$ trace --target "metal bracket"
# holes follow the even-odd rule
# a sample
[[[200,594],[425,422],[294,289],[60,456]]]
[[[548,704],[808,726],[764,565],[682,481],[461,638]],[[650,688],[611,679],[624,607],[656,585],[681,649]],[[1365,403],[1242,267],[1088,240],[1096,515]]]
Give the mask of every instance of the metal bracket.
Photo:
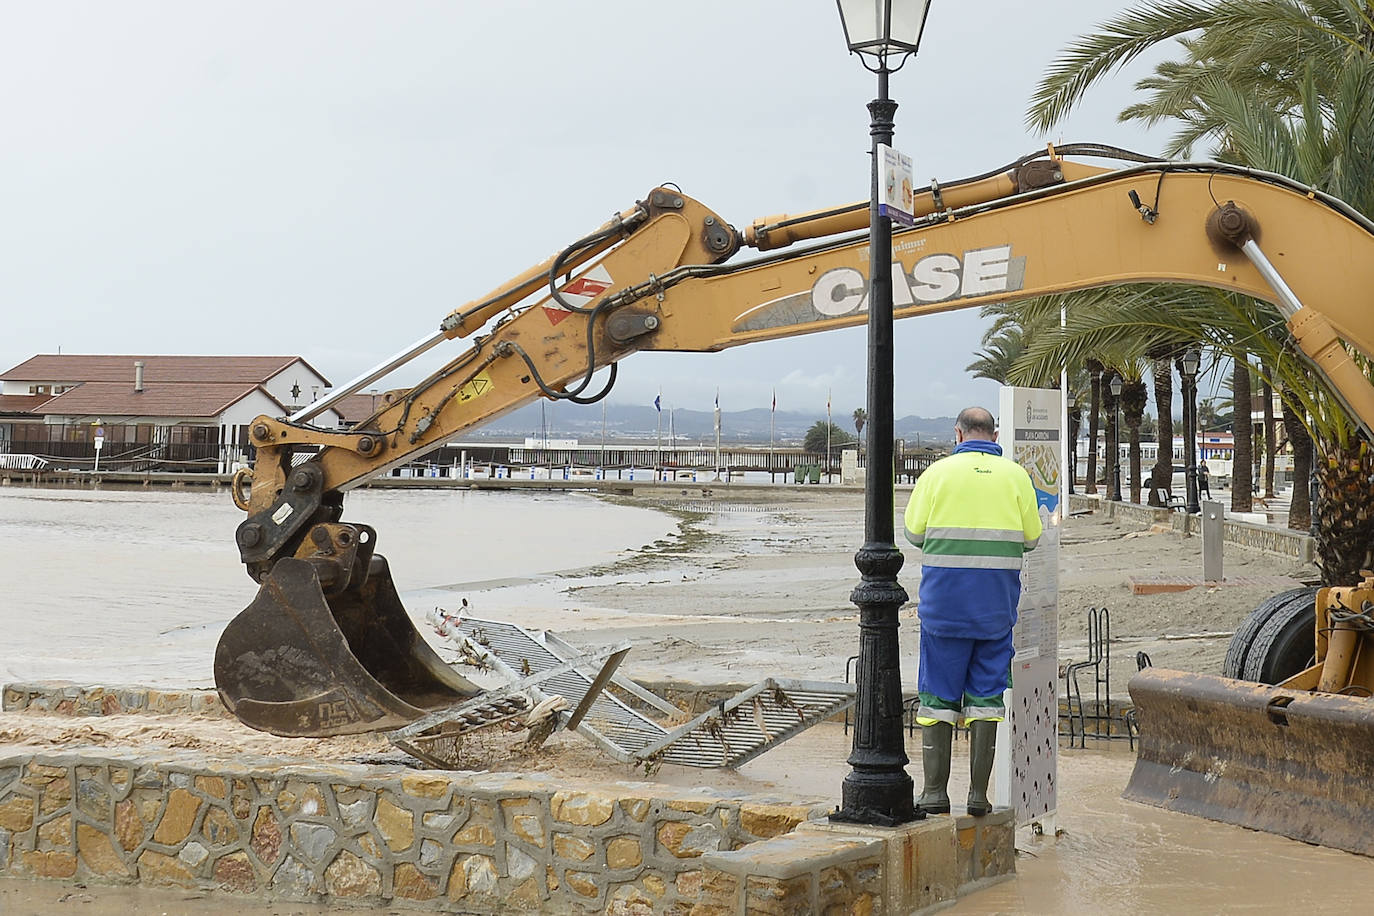
[[[660,325],[660,317],[652,311],[628,308],[616,312],[607,318],[605,328],[607,335],[617,343],[625,343],[637,337],[656,331]]]
[[[321,505],[324,472],[317,463],[307,462],[292,469],[281,493],[273,503],[257,513],[249,516],[236,530],[236,542],[239,546],[242,562],[246,564],[260,563],[272,559],[308,523],[318,520],[316,514]]]
[[[253,424],[250,431],[252,441],[255,447],[305,444],[344,449],[366,457],[372,457],[382,452],[386,446],[384,438],[376,431],[328,431],[310,427],[299,426],[263,416],[258,418]]]

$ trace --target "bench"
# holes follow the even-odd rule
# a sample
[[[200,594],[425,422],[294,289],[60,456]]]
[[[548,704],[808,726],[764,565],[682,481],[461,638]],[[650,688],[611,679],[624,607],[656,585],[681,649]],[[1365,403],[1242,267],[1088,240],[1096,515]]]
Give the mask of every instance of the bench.
[[[1164,507],[1170,509],[1181,511],[1185,509],[1186,505],[1185,498],[1173,496],[1168,488],[1155,488],[1155,493]]]

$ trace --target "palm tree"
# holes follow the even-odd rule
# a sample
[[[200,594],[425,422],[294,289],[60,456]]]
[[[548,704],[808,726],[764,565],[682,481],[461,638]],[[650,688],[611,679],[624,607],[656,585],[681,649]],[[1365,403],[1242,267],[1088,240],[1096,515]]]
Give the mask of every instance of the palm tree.
[[[1119,452],[1120,434],[1118,420],[1120,413],[1119,404],[1120,398],[1112,392],[1111,384],[1115,379],[1115,372],[1104,373],[1102,389],[1103,407],[1106,412],[1106,428],[1104,432],[1104,454],[1105,458],[1104,481],[1105,498],[1116,496],[1114,482],[1120,475],[1120,456]]]
[[[1062,326],[1058,323],[1042,325],[1008,376],[1016,384],[1035,384],[1063,365],[1081,365],[1100,374],[1104,367],[1120,372],[1127,387],[1123,390],[1122,407],[1130,433],[1131,499],[1139,501],[1141,481],[1140,429],[1149,399],[1145,380],[1151,354],[1169,354],[1196,338],[1196,329],[1182,328],[1168,316],[1168,303],[1180,295],[1178,287],[1142,285],[1099,289],[1027,300],[1030,317],[1051,313],[1057,320],[1061,309],[1067,307],[1067,317]],[[1162,426],[1168,436],[1160,434],[1162,471],[1157,466],[1152,472],[1150,502],[1160,504],[1153,488],[1169,488],[1172,475],[1172,419]],[[1169,376],[1163,384],[1164,400],[1157,403],[1159,417],[1172,416],[1172,383],[1167,364],[1160,370],[1156,355],[1155,378],[1157,391],[1161,389],[1160,375]],[[1162,303],[1166,306],[1160,320],[1142,318],[1135,310],[1151,303]],[[1093,458],[1089,458],[1089,480],[1095,480]],[[1090,415],[1090,437],[1095,441],[1096,432]],[[1100,380],[1098,398],[1102,398]]]
[[[1159,497],[1159,492],[1168,490],[1172,487],[1173,449],[1173,425],[1172,412],[1173,376],[1172,359],[1177,349],[1174,345],[1164,344],[1153,348],[1147,354],[1153,364],[1155,402],[1158,420],[1156,438],[1158,445],[1156,461],[1152,470],[1150,490],[1148,501],[1150,505],[1163,507],[1164,503]]]
[[[1288,528],[1295,530],[1309,530],[1312,526],[1311,506],[1309,487],[1312,471],[1312,440],[1307,430],[1305,419],[1300,416],[1294,405],[1296,398],[1288,397],[1281,393],[1281,408],[1284,419],[1284,425],[1293,454],[1293,486],[1288,518]]]
[[[1208,430],[1223,431],[1231,424],[1231,413],[1223,413],[1217,398],[1200,398],[1197,407],[1197,416],[1198,432],[1204,432]]]
[[[1288,175],[1341,198],[1364,213],[1374,212],[1374,9],[1360,0],[1153,0],[1118,16],[1093,34],[1078,39],[1050,69],[1033,98],[1027,121],[1044,130],[1056,124],[1096,81],[1153,46],[1177,37],[1184,58],[1159,65],[1151,78],[1137,85],[1149,94],[1146,100],[1121,115],[1151,123],[1172,118],[1182,125],[1166,152],[1183,155],[1204,139],[1214,140],[1219,158]],[[1202,293],[1201,300],[1213,299],[1219,314],[1203,318],[1204,336],[1231,354],[1236,341],[1246,341],[1296,417],[1306,422],[1322,456],[1313,470],[1318,483],[1316,541],[1326,583],[1355,579],[1374,541],[1373,454],[1326,384],[1295,356],[1273,308],[1230,295]],[[1229,322],[1235,331],[1222,343],[1216,330]]]
[[[1140,504],[1142,462],[1140,429],[1145,408],[1148,402],[1148,390],[1143,377],[1144,360],[1134,360],[1117,368],[1123,377],[1121,404],[1123,419],[1128,429],[1129,478],[1130,482],[1130,502]]]
[[[964,369],[976,378],[985,378],[1005,384],[1007,372],[1024,348],[1025,332],[1019,328],[1005,328],[990,336],[985,333],[982,342],[983,348],[975,354],[976,359]]]
[[[866,408],[859,407],[854,410],[852,417],[855,428],[860,451],[862,451],[863,439],[863,430],[866,424],[867,418]]]
[[[1041,300],[1024,300],[1020,302],[990,304],[980,309],[980,317],[993,319],[992,323],[984,333],[981,340],[982,349],[975,354],[976,359],[964,369],[976,378],[985,378],[1007,385],[1011,367],[1016,364],[1028,342],[1044,331],[1058,324],[1058,313],[1044,306]],[[1021,384],[1031,387],[1057,386],[1058,369],[1046,377],[1022,381]],[[1048,301],[1056,297],[1043,297]]]
[[[1190,0],[1154,0],[1122,13],[1072,43],[1047,71],[1031,100],[1026,121],[1032,128],[1046,132],[1062,121],[1092,85],[1159,44],[1176,38],[1187,53],[1185,61],[1172,61],[1156,69],[1156,78],[1138,86],[1156,93],[1145,106],[1126,110],[1125,116],[1157,120],[1182,117],[1198,94],[1195,87],[1210,81],[1235,79],[1251,87],[1257,100],[1273,111],[1290,110],[1297,95],[1290,76],[1309,68],[1325,86],[1335,84],[1352,63],[1374,59],[1374,23],[1367,3],[1356,0],[1217,0],[1208,4]],[[1197,118],[1183,118],[1195,140],[1216,132],[1226,122]],[[1177,141],[1170,155],[1181,152]]]

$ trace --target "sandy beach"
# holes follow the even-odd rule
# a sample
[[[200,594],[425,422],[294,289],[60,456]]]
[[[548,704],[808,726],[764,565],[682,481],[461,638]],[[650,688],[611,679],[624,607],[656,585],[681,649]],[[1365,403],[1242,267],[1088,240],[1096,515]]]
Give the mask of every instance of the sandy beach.
[[[636,646],[624,665],[636,678],[710,683],[752,682],[763,676],[844,679],[846,659],[857,651],[857,612],[849,597],[859,578],[852,559],[864,533],[861,491],[788,489],[748,500],[676,504],[685,517],[679,535],[612,567],[531,582],[475,587],[466,594],[476,616],[517,621],[528,627],[555,629],[576,645],[592,647],[626,639]],[[1086,658],[1088,609],[1107,608],[1111,626],[1112,694],[1123,695],[1138,652],[1146,652],[1155,665],[1218,674],[1230,635],[1260,600],[1277,590],[1272,585],[1228,585],[1151,595],[1133,595],[1130,576],[1202,574],[1201,540],[1092,515],[1069,517],[1061,537],[1059,596],[1060,662]],[[1224,559],[1226,579],[1290,577],[1296,582],[1316,577],[1315,567],[1265,553],[1227,545]],[[919,551],[903,544],[906,561],[899,579],[914,600],[900,614],[905,685],[914,690],[918,630],[914,603],[919,581]]]
[[[858,580],[852,557],[862,539],[863,493],[857,489],[780,487],[711,496],[666,493],[629,501],[677,517],[672,532],[608,564],[535,576],[474,580],[405,593],[417,622],[435,605],[453,610],[466,597],[473,615],[552,629],[574,644],[591,649],[626,640],[634,646],[621,670],[642,681],[749,684],[768,676],[844,680],[846,659],[857,651],[857,613],[848,596]],[[1348,905],[1362,899],[1354,891],[1374,874],[1374,861],[1120,801],[1132,759],[1123,742],[1095,741],[1085,750],[1061,750],[1061,838],[1023,836],[1018,879],[963,900],[954,911],[964,913],[1219,910],[1239,901],[1256,913],[1287,903]],[[1169,594],[1133,595],[1130,575],[1201,572],[1201,539],[1085,515],[1068,518],[1060,541],[1060,664],[1086,656],[1086,612],[1104,606],[1111,613],[1111,693],[1123,696],[1138,652],[1147,652],[1155,665],[1218,674],[1230,634],[1272,587],[1228,585]],[[347,760],[395,758],[397,751],[379,736],[310,740],[274,738],[225,720],[135,717],[74,720],[12,714],[0,714],[0,744],[68,747],[87,744],[186,747],[229,756],[246,753]],[[838,724],[826,723],[733,772],[663,767],[653,778],[675,784],[838,797],[850,741]],[[553,773],[571,780],[643,778],[643,774],[607,759],[579,737],[559,733],[537,754],[518,754],[514,737],[495,735],[472,744],[469,766]],[[1314,577],[1314,568],[1265,553],[1226,545],[1226,577]],[[900,615],[905,684],[915,689],[916,613],[910,605]],[[909,549],[901,581],[914,597],[919,577],[919,553]],[[7,899],[26,901],[33,912],[47,912],[8,882],[0,882],[0,910]],[[1295,867],[1324,876],[1320,887],[1281,879]],[[920,781],[918,739],[908,739],[912,777]],[[429,626],[419,625],[443,655],[451,651]],[[963,766],[956,759],[951,792],[962,792]],[[1193,892],[1199,882],[1210,882],[1204,903]]]

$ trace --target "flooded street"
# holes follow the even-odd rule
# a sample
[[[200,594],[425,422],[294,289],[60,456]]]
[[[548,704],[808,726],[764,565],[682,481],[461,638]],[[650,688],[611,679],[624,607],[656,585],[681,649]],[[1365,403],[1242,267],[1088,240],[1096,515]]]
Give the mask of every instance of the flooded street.
[[[1017,878],[966,898],[945,912],[965,916],[1001,914],[1271,914],[1305,912],[1361,912],[1368,905],[1370,882],[1374,882],[1374,860],[1123,800],[1121,794],[1130,777],[1135,757],[1124,742],[1100,742],[1083,750],[1060,749],[1060,837],[1034,837],[1027,829],[1018,832]]]
[[[816,489],[804,493],[685,507],[705,515],[690,537],[680,539],[678,520],[659,505],[627,506],[575,493],[363,490],[349,495],[345,517],[373,525],[412,615],[468,597],[478,614],[556,628],[578,644],[601,645],[625,638],[636,646],[624,669],[640,675],[748,682],[773,674],[840,680],[856,642],[853,552],[861,530],[862,494]],[[0,575],[7,586],[0,602],[0,682],[62,679],[99,684],[208,686],[217,634],[254,594],[232,542],[241,517],[224,491],[35,489],[0,487]],[[1121,800],[1135,757],[1123,741],[1060,749],[1058,838],[1018,833],[1017,877],[966,897],[945,912],[957,914],[1087,914],[1359,912],[1367,905],[1374,860]],[[1244,616],[1248,594],[1129,596],[1125,572],[1193,563],[1199,543],[1124,531],[1108,522],[1071,518],[1061,560],[1062,662],[1079,652],[1082,606],[1112,606],[1121,668],[1131,668],[1129,650],[1144,645],[1165,665],[1211,671],[1225,638],[1168,640],[1170,634],[1222,631]],[[0,879],[0,914],[219,913],[229,906],[246,915],[336,912],[326,905],[247,901],[220,895]],[[765,754],[734,773],[663,768],[660,781],[741,791],[839,798],[852,738],[828,722]],[[577,752],[556,763],[570,778],[634,779],[637,775],[569,738]],[[1228,554],[1228,571],[1281,566],[1274,557],[1236,550]],[[967,790],[967,743],[958,741],[950,787],[957,799]],[[914,682],[914,628],[903,611],[904,678]],[[235,754],[230,723],[210,724],[216,753]],[[907,738],[911,775],[920,784],[919,735]],[[378,914],[408,911],[380,906],[349,911]],[[901,575],[914,592],[914,567]]]
[[[46,679],[172,687],[211,686],[214,646],[224,625],[250,602],[257,588],[239,562],[233,531],[243,518],[224,490],[100,490],[0,487],[0,580],[6,584],[0,603],[0,628],[7,634],[0,656],[0,682]],[[344,518],[370,524],[378,531],[378,552],[387,557],[403,600],[418,590],[458,603],[458,595],[446,591],[452,584],[491,580],[530,579],[610,561],[676,531],[676,519],[654,510],[617,506],[587,495],[474,491],[359,490],[348,496]],[[408,602],[413,613],[422,614],[429,607]]]

